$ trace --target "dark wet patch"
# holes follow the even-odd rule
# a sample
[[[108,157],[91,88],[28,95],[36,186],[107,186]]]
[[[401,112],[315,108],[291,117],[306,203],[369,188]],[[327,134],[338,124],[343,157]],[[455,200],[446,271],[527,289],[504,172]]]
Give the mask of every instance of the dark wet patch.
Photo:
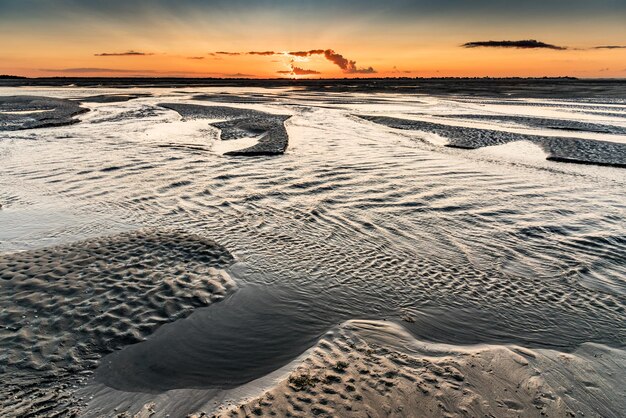
[[[8,131],[50,127],[63,126],[76,123],[80,120],[74,118],[74,116],[90,111],[82,107],[77,103],[70,100],[36,96],[8,96],[6,97],[0,97],[0,131]]]
[[[276,96],[271,97],[266,95],[260,94],[250,94],[246,95],[240,94],[217,93],[215,94],[197,94],[192,97],[193,100],[206,101],[225,103],[263,103],[272,102],[277,100]]]
[[[577,111],[578,113],[582,113],[601,117],[614,118],[626,118],[626,112],[624,113],[610,112],[605,112],[585,111]]]
[[[135,99],[145,97],[150,97],[153,95],[146,93],[138,93],[134,94],[106,94],[90,96],[71,99],[82,103],[86,102],[95,103],[113,103],[124,102]]]
[[[449,143],[445,146],[456,148],[471,149],[504,144],[517,141],[530,141],[541,147],[548,155],[547,160],[619,167],[626,167],[626,144],[586,139],[563,137],[555,137],[521,134],[503,131],[447,125],[438,123],[380,116],[357,115],[362,119],[397,129],[422,131],[438,135],[447,139]]]
[[[622,135],[626,135],[626,127],[595,123],[584,121],[556,119],[523,116],[503,115],[494,115],[472,114],[464,115],[443,115],[442,117],[459,119],[463,119],[487,121],[495,121],[510,122],[537,128],[542,128],[563,130],[589,132]]]
[[[225,155],[236,156],[254,156],[283,154],[288,146],[288,135],[284,123],[291,116],[287,115],[276,115],[249,109],[244,109],[219,106],[206,106],[187,104],[166,103],[159,106],[173,110],[186,118],[226,119],[226,121],[211,123],[211,125],[221,130],[220,139],[225,140],[238,139],[248,137],[258,137],[258,143],[250,147],[240,150],[226,152]]]
[[[200,151],[209,151],[209,149],[204,147],[194,145],[176,144],[157,144],[159,145],[155,145],[159,148],[168,148],[185,150]]]
[[[155,393],[178,388],[233,388],[261,377],[288,363],[314,344],[335,322],[334,314],[322,319],[320,306],[309,305],[283,289],[254,286],[245,286],[224,300],[205,309],[198,309],[188,318],[160,328],[144,342],[128,346],[107,356],[96,371],[95,376],[97,381],[118,390]]]

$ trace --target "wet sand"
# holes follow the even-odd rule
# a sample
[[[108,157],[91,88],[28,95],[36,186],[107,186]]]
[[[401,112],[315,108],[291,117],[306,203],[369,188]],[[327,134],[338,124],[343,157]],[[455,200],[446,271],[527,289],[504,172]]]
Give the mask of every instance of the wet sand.
[[[46,97],[28,96],[10,96],[8,97],[0,97],[0,130],[18,130],[62,126],[78,123],[80,121],[74,117],[90,110],[82,107],[80,105],[69,100]]]
[[[576,100],[592,98],[623,100],[625,81],[617,79],[577,79],[569,77],[563,78],[499,78],[448,78],[346,79],[248,79],[174,78],[128,78],[122,77],[108,78],[45,77],[28,79],[0,79],[0,87],[39,87],[43,86],[64,87],[95,87],[132,88],[136,87],[151,88],[219,88],[222,92],[231,88],[252,88],[273,89],[296,87],[310,92],[331,93],[383,93],[442,95],[498,98],[564,98]]]
[[[84,416],[182,416],[252,417],[257,416],[359,416],[380,417],[465,416],[534,417],[588,416],[619,417],[624,404],[626,391],[620,384],[623,376],[616,372],[626,367],[626,353],[597,344],[585,344],[572,353],[501,345],[455,346],[418,341],[401,326],[390,322],[351,320],[330,331],[312,348],[300,358],[274,375],[273,380],[261,379],[239,389],[224,392],[217,389],[175,389],[149,394],[146,390],[132,391],[111,390],[110,385],[94,384],[81,391],[81,395],[91,399],[83,411]]]
[[[39,127],[23,118],[50,111],[45,102],[90,110],[71,125],[0,131],[0,372],[0,416],[162,417],[189,416],[534,416],[619,417],[626,408],[626,376],[624,180],[623,98],[615,96],[621,84],[594,84],[594,92],[575,98],[583,83],[555,84],[569,92],[558,97],[545,84],[504,83],[490,95],[488,82],[467,83],[464,96],[453,95],[454,85],[447,85],[446,97],[414,94],[418,87],[400,82],[394,87],[344,82],[275,89],[207,88],[125,90],[52,88],[48,98],[32,87],[22,100],[0,88],[0,103],[33,103],[11,107],[20,127]],[[224,153],[220,144],[257,143]],[[551,159],[577,162],[564,165]]]
[[[550,350],[531,350],[514,346],[457,346],[433,344],[416,340],[400,326],[390,323],[370,321],[350,321],[322,340],[291,374],[274,388],[253,400],[219,412],[217,416],[232,417],[257,416],[344,416],[395,417],[460,416],[534,417],[596,416],[618,417],[624,405],[626,390],[620,385],[621,377],[616,371],[626,368],[626,355],[622,351],[588,343],[569,355]]]
[[[50,409],[63,409],[70,386],[81,380],[81,375],[95,367],[102,356],[124,346],[142,341],[161,325],[188,315],[194,308],[208,305],[224,297],[235,287],[235,283],[222,270],[232,263],[232,258],[226,250],[208,240],[175,231],[140,231],[90,240],[73,244],[0,256],[1,287],[0,306],[0,334],[3,350],[0,362],[6,384],[1,386],[0,411],[12,416],[40,415]],[[34,397],[40,400],[35,403],[29,402]]]
[[[253,110],[218,106],[206,106],[168,103],[161,106],[175,111],[187,118],[226,119],[227,121],[211,123],[215,128],[220,129],[220,140],[233,140],[248,137],[258,137],[258,143],[250,147],[235,151],[229,151],[225,155],[238,156],[280,155],[284,153],[288,145],[288,135],[284,125],[285,121],[289,119],[290,115],[276,115]]]
[[[588,140],[570,137],[555,137],[519,134],[503,131],[473,128],[416,120],[377,116],[359,115],[360,118],[396,129],[415,130],[437,135],[449,141],[446,146],[470,150],[487,146],[501,145],[512,142],[521,141],[534,142],[546,151],[548,160],[573,163],[601,165],[619,167],[626,167],[626,144],[606,141]]]
[[[574,120],[564,120],[544,118],[525,117],[505,115],[491,114],[479,115],[481,114],[461,114],[459,115],[446,115],[447,118],[461,119],[480,120],[498,122],[498,121],[509,122],[533,127],[554,129],[558,130],[592,132],[613,134],[622,135],[626,134],[626,127],[615,126]]]

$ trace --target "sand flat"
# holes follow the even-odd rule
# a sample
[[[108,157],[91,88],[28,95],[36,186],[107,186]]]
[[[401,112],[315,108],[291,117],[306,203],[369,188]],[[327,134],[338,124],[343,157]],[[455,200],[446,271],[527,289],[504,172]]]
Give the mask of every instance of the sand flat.
[[[621,83],[607,84],[580,97],[576,85],[552,83],[561,96],[544,97],[545,85],[517,87],[510,97],[486,94],[484,82],[468,83],[467,95],[448,91],[455,83],[412,87],[401,81],[391,90],[374,81],[369,87],[357,81],[268,89],[261,85],[169,88],[143,80],[132,89],[26,86],[19,93],[29,97],[53,97],[92,108],[77,124],[0,132],[0,231],[0,291],[0,371],[0,415],[115,417],[208,415],[327,416],[620,416],[623,406],[626,293],[625,184],[623,167],[601,165],[621,160],[624,99],[613,98]],[[264,143],[280,151],[288,142],[289,150],[277,158],[230,158],[216,141],[234,152]],[[509,118],[465,121],[445,116],[488,114],[498,111]],[[353,116],[366,113],[372,118],[394,118],[405,130]],[[576,130],[552,129],[546,118]],[[547,156],[572,158],[572,164],[546,160]],[[0,95],[15,96],[15,90],[0,88]],[[603,117],[585,116],[580,112],[605,113]]]

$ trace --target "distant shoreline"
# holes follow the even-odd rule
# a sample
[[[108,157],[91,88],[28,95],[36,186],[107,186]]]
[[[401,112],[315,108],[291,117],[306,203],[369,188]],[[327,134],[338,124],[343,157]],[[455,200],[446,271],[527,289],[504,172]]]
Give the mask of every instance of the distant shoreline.
[[[81,87],[100,88],[201,88],[205,87],[286,88],[298,87],[306,91],[330,92],[349,92],[401,94],[451,95],[511,98],[533,98],[570,99],[583,98],[626,99],[626,79],[580,79],[572,77],[510,78],[473,77],[411,78],[347,78],[321,79],[290,79],[280,78],[266,79],[244,78],[187,78],[165,77],[61,77],[21,78],[17,76],[0,76],[0,87],[57,87],[68,88]]]

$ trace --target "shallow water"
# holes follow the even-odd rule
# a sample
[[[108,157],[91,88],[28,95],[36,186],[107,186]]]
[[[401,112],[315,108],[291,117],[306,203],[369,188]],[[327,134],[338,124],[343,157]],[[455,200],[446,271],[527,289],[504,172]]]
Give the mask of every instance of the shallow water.
[[[211,238],[229,250],[238,261],[228,270],[241,286],[225,301],[195,310],[191,316],[161,327],[148,340],[109,355],[96,372],[96,379],[117,389],[152,393],[175,388],[229,388],[267,374],[298,356],[331,327],[350,319],[383,319],[401,322],[419,339],[457,344],[506,343],[571,351],[586,341],[622,348],[626,342],[626,171],[620,168],[558,163],[539,158],[541,148],[515,143],[472,151],[442,147],[440,139],[416,132],[396,130],[352,116],[365,113],[412,118],[417,113],[430,117],[489,110],[536,117],[542,103],[485,104],[445,97],[386,95],[323,95],[287,90],[236,90],[236,94],[262,93],[276,98],[268,103],[233,103],[227,105],[293,115],[286,123],[290,145],[285,155],[274,157],[226,157],[212,121],[188,120],[156,104],[177,101],[211,106],[210,100],[191,100],[195,93],[219,94],[219,106],[225,105],[224,88],[195,88],[189,93],[165,89],[130,91],[154,94],[121,103],[86,104],[92,111],[79,116],[81,122],[72,126],[0,133],[0,251],[11,252],[73,242],[138,228],[177,228]],[[541,101],[549,115],[626,126],[622,117],[583,115],[571,104]],[[25,89],[0,89],[0,95],[30,94],[59,97],[78,97],[114,92],[94,89]],[[623,143],[624,136],[571,132],[569,136]],[[522,131],[539,135],[565,135],[527,126]],[[626,111],[626,105],[607,104],[607,111]],[[494,123],[471,122],[473,126],[493,128]],[[498,129],[516,131],[523,128],[503,124]]]

